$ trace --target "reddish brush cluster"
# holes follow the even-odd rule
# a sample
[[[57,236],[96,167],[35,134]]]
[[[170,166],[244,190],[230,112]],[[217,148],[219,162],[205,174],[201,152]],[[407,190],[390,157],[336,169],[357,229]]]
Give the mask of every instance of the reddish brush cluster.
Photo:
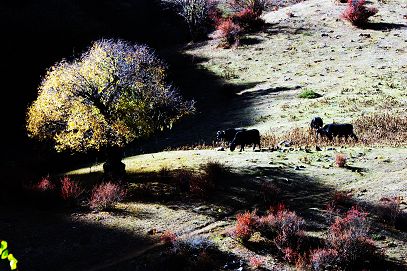
[[[260,17],[262,13],[265,9],[268,1],[264,0],[234,0],[229,2],[230,5],[235,12],[235,13],[231,15],[226,18],[222,18],[222,16],[217,13],[213,15],[215,24],[216,25],[217,33],[214,37],[222,40],[221,46],[225,47],[229,47],[234,44],[238,44],[240,37],[244,32],[248,32],[257,30],[261,28],[264,24],[264,20]]]
[[[74,201],[78,199],[82,194],[84,191],[84,189],[80,187],[81,186],[77,183],[71,180],[69,177],[65,176],[61,181],[61,195],[64,200],[69,201]]]
[[[303,219],[299,217],[293,212],[286,210],[284,205],[280,204],[275,208],[271,209],[265,216],[257,216],[254,211],[253,213],[247,212],[237,215],[237,220],[234,231],[234,236],[243,241],[247,241],[255,231],[259,231],[263,235],[273,240],[277,248],[283,253],[288,252],[287,248],[291,248],[295,251],[303,234],[303,230],[305,223]]]
[[[233,232],[234,236],[239,239],[243,242],[249,240],[255,229],[257,217],[254,212],[246,212],[242,214],[238,214],[236,217],[236,223],[235,228]]]
[[[165,230],[167,231],[164,231],[160,238],[161,242],[165,243],[166,244],[173,244],[175,243],[177,239],[177,235],[173,232],[169,230]]]
[[[248,8],[246,8],[241,11],[234,14],[231,19],[234,23],[238,25],[245,30],[250,31],[256,30],[260,28],[264,23],[264,21],[260,18],[261,12],[256,12],[252,9]]]
[[[32,189],[36,191],[45,192],[50,192],[55,190],[56,186],[51,182],[49,177],[44,177],[37,183],[32,186]]]
[[[339,167],[345,167],[347,160],[346,156],[340,153],[338,153],[337,155],[336,153],[335,160],[335,164]]]
[[[126,197],[127,191],[125,188],[118,184],[107,182],[96,186],[92,191],[91,195],[90,204],[90,208],[98,210],[106,210],[113,207],[116,203],[121,201]]]
[[[378,12],[378,9],[371,7],[370,8],[365,6],[365,0],[348,0],[348,3],[347,7],[341,16],[344,19],[350,21],[353,25],[358,26],[362,26],[366,24],[369,18],[370,17],[374,15]]]
[[[259,228],[262,233],[269,236],[273,238],[276,246],[282,252],[286,251],[288,254],[287,248],[291,248],[294,252],[296,250],[303,235],[303,230],[305,225],[305,221],[301,218],[294,212],[287,210],[283,204],[279,204],[277,208],[271,209],[267,215],[260,218],[259,221]]]
[[[264,258],[259,257],[255,256],[253,256],[249,258],[249,265],[252,269],[256,270],[260,268],[264,263],[265,262]]]
[[[221,182],[226,176],[227,172],[223,164],[216,162],[208,162],[201,167],[201,172],[194,172],[190,170],[183,169],[179,170],[175,173],[174,178],[176,184],[178,188],[181,192],[187,192],[191,193],[194,197],[204,198],[209,196],[212,191],[216,188],[217,184]]]
[[[372,239],[370,239],[368,235],[369,227],[367,219],[367,213],[361,211],[354,207],[350,210],[349,210],[343,218],[338,217],[329,229],[327,241],[328,248],[320,249],[316,250],[311,253],[311,261],[312,267],[316,270],[324,270],[328,267],[340,266],[342,268],[351,268],[362,265],[366,261],[373,260],[377,255],[377,250]]]
[[[400,205],[401,203],[401,196],[396,196],[394,197],[384,197],[380,199],[379,206],[379,215],[387,222],[394,224],[401,213]]]
[[[219,33],[217,37],[222,39],[224,43],[223,45],[224,47],[228,47],[234,44],[237,44],[240,38],[240,33],[241,35],[242,31],[241,27],[233,22],[232,19],[228,19],[221,21],[217,27],[218,33]]]

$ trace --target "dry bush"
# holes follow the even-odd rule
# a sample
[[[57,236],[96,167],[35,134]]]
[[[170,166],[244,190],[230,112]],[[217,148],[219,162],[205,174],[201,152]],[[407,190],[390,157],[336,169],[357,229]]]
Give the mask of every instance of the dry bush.
[[[61,181],[61,195],[64,200],[73,202],[77,201],[82,194],[83,194],[84,190],[77,182],[72,181],[69,177],[65,176]]]
[[[174,244],[177,240],[177,235],[173,232],[170,230],[165,230],[160,237],[160,241],[166,244]]]
[[[127,190],[122,186],[118,184],[107,182],[96,186],[92,191],[90,202],[90,208],[97,210],[107,210],[113,207],[117,203],[123,200],[127,194]]]
[[[189,29],[192,39],[196,39],[202,36],[207,34],[215,20],[216,21],[218,16],[217,13],[217,4],[218,4],[216,0],[161,0],[164,6],[169,8],[173,10],[179,16],[183,18]]]
[[[243,10],[232,15],[231,20],[236,24],[246,31],[250,32],[251,31],[256,31],[260,29],[265,23],[265,21],[261,18],[259,14],[253,11],[252,9],[247,8]]]
[[[191,170],[185,169],[178,170],[173,176],[175,181],[176,185],[181,192],[186,192],[191,194],[196,197],[201,198],[205,198],[209,196],[211,192],[213,192],[218,184],[226,178],[228,174],[228,170],[224,165],[219,162],[211,161],[201,166],[199,173]]]
[[[251,235],[254,233],[256,225],[258,219],[254,212],[250,212],[246,211],[245,213],[241,214],[237,214],[236,219],[236,223],[235,227],[232,232],[233,236],[238,239],[242,242],[244,242],[250,239]]]
[[[345,167],[347,160],[346,156],[343,154],[339,153],[335,155],[335,164],[339,167]]]
[[[370,17],[374,15],[378,12],[377,8],[370,7],[366,7],[365,4],[366,0],[348,0],[348,4],[346,9],[345,10],[341,15],[343,19],[347,20],[356,26],[362,26],[366,24],[369,18]]]
[[[328,247],[338,252],[338,263],[340,266],[347,267],[351,269],[367,261],[371,261],[379,255],[373,241],[368,235],[369,229],[369,224],[367,218],[368,214],[361,211],[354,207],[350,210],[349,210],[343,218],[337,218],[334,223],[330,226],[328,234]]]
[[[358,142],[351,140],[346,140],[343,138],[335,138],[332,142],[326,138],[319,137],[317,142],[315,133],[313,130],[306,128],[294,128],[285,134],[279,135],[272,133],[267,133],[261,136],[261,144],[263,147],[273,149],[277,147],[279,143],[284,141],[289,142],[291,147],[312,146],[316,144],[319,146],[326,146],[339,145],[354,146],[358,144],[369,146],[373,146],[380,145],[398,147],[407,145],[407,116],[393,115],[386,113],[377,113],[375,114],[367,115],[360,117],[353,122],[356,133],[360,139]]]
[[[249,259],[249,265],[251,269],[256,270],[260,268],[265,262],[265,259],[262,257],[255,256],[251,256]]]
[[[238,12],[239,12],[246,9],[251,10],[259,16],[261,15],[263,11],[265,11],[270,4],[271,1],[267,0],[231,0],[229,3],[232,9]]]
[[[378,113],[374,114],[360,117],[355,121],[355,128],[358,132],[364,144],[371,145],[381,144],[393,146],[402,146],[406,145],[407,141],[407,116],[401,116],[393,114],[387,113]]]
[[[320,271],[327,270],[338,270],[337,263],[338,265],[338,260],[339,256],[337,251],[333,249],[329,249],[323,248],[322,249],[318,249],[311,252],[311,260],[310,258],[312,270]]]
[[[379,214],[385,221],[390,223],[394,225],[397,219],[401,214],[400,203],[401,205],[401,196],[396,196],[392,197],[385,197],[381,198],[379,204],[378,208]]]
[[[219,46],[224,48],[228,48],[232,46],[233,45],[238,45],[239,43],[240,37],[242,33],[242,28],[237,24],[232,21],[232,19],[226,19],[221,22],[217,27],[217,29],[216,33],[213,37],[221,40]]]
[[[270,209],[269,213],[264,216],[258,217],[256,225],[258,230],[265,236],[272,239],[275,245],[279,251],[283,253],[285,257],[292,258],[294,261],[294,252],[296,252],[300,242],[303,236],[303,232],[305,225],[305,221],[294,212],[287,210],[283,204],[280,204],[275,208]],[[292,255],[293,257],[289,256]]]
[[[43,177],[39,182],[32,185],[31,189],[35,191],[44,192],[50,192],[54,191],[56,187],[54,183],[52,183],[49,176],[45,177]]]

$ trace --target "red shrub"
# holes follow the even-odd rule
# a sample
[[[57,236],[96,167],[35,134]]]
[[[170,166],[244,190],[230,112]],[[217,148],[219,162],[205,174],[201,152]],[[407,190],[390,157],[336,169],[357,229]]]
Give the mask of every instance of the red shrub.
[[[305,225],[305,221],[301,218],[296,215],[295,212],[292,212],[285,209],[284,205],[280,204],[274,211],[273,209],[266,215],[258,218],[257,227],[260,232],[266,236],[272,238],[278,249],[284,253],[285,248],[296,248],[298,245],[300,240],[303,235],[303,230]]]
[[[349,21],[354,25],[358,26],[362,26],[367,23],[369,17],[375,15],[378,11],[376,8],[368,7],[365,6],[365,0],[348,0],[348,4],[347,7],[341,16],[344,19]]]
[[[337,218],[334,223],[330,226],[328,234],[328,243],[331,248],[337,251],[340,256],[339,260],[342,265],[347,264],[351,265],[362,259],[369,259],[374,256],[376,249],[373,242],[368,236],[369,226],[367,219],[367,213],[362,212],[354,207],[347,212],[344,218]]]
[[[264,25],[264,20],[260,18],[261,13],[257,13],[252,10],[253,9],[247,8],[246,8],[232,16],[232,21],[236,24],[240,26],[242,28],[247,31],[257,30],[262,26]]]
[[[401,212],[400,206],[401,202],[401,198],[400,196],[396,196],[394,197],[384,197],[380,199],[379,208],[379,214],[384,220],[393,224],[395,224],[396,220],[400,216]]]
[[[181,192],[188,192],[195,196],[202,198],[207,197],[215,188],[217,184],[223,180],[226,176],[227,172],[223,164],[216,162],[208,162],[201,167],[201,173],[196,173],[190,170],[183,169],[178,171],[175,175],[175,181],[178,188]]]
[[[47,192],[54,191],[56,186],[50,180],[49,176],[43,178],[37,183],[32,186],[32,189],[36,191],[45,192]]]
[[[298,258],[299,256],[298,252],[294,249],[290,247],[287,247],[283,249],[284,258],[287,262],[291,263],[295,262]]]
[[[345,155],[338,153],[340,154],[336,154],[335,158],[335,162],[338,167],[344,167],[346,164],[347,159]]]
[[[233,233],[234,236],[239,239],[243,242],[248,240],[251,236],[254,231],[257,218],[254,213],[254,212],[251,213],[247,211],[248,212],[246,212],[242,214],[238,214],[236,217],[236,224]]]
[[[343,205],[348,203],[350,202],[352,197],[352,193],[350,192],[336,191],[334,195],[333,194],[333,199],[332,199],[335,204]]]
[[[165,230],[167,231],[164,231],[160,238],[161,242],[168,244],[173,244],[175,243],[177,239],[177,235],[173,232],[169,230]]]
[[[256,270],[260,268],[264,263],[265,262],[264,258],[259,257],[255,256],[253,256],[249,258],[249,264],[250,268]]]
[[[74,182],[68,177],[66,175],[61,181],[61,195],[64,200],[71,201],[76,200],[81,196],[84,191],[80,186],[78,183]]]
[[[339,256],[337,251],[332,249],[318,249],[311,252],[311,257],[310,261],[311,261],[312,270],[320,271],[325,270],[329,268],[333,269],[337,269],[338,259]]]
[[[232,46],[230,45],[236,44],[239,42],[240,36],[242,32],[242,30],[240,26],[234,23],[231,19],[229,19],[222,21],[217,27],[218,33],[219,33],[217,37],[221,38],[224,43],[225,43],[225,47]]]
[[[104,210],[112,208],[116,203],[122,201],[125,197],[127,193],[127,190],[118,184],[107,182],[108,183],[103,183],[95,187],[92,191],[90,202],[90,208],[98,210]]]

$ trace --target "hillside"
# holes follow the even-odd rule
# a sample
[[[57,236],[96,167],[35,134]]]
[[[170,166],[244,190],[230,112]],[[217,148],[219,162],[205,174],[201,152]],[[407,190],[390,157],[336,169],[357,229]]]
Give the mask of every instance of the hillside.
[[[354,206],[367,213],[370,237],[380,252],[377,258],[364,261],[371,270],[407,270],[407,129],[400,124],[407,123],[407,5],[404,0],[373,1],[369,4],[377,7],[379,12],[365,29],[356,28],[338,18],[346,5],[329,0],[308,0],[262,15],[267,25],[260,31],[245,35],[238,46],[227,49],[219,48],[218,41],[212,40],[175,47],[161,48],[159,53],[170,63],[170,77],[186,96],[196,100],[197,113],[163,134],[144,142],[137,142],[128,148],[125,159],[128,194],[125,201],[106,211],[90,210],[84,198],[77,207],[67,206],[48,194],[23,195],[31,203],[28,207],[21,204],[3,211],[0,220],[0,238],[6,236],[20,262],[22,270],[79,270],[298,270],[299,263],[291,261],[277,249],[275,241],[257,231],[244,243],[232,234],[236,224],[236,215],[248,211],[263,215],[280,203],[304,219],[304,242],[298,246],[314,250],[326,246],[330,225]],[[289,142],[274,146],[275,141],[291,140],[289,132],[297,129],[307,135],[310,121],[315,116],[321,116],[325,123],[346,122],[354,124],[359,142],[323,142],[317,151],[314,141]],[[248,146],[244,152],[231,151],[224,145],[215,142],[216,131],[230,127],[251,127],[259,130],[263,139],[261,149],[254,151]],[[87,189],[104,178],[102,164],[97,163],[51,177],[58,181],[63,174],[78,181]],[[193,174],[200,174],[217,180],[210,193],[183,191],[183,182],[206,182]],[[322,95],[314,100],[297,97],[304,90],[312,90]],[[337,166],[338,155],[346,156],[346,166]],[[252,258],[261,258],[261,268],[253,268]],[[385,205],[393,199],[397,199],[397,205]],[[369,131],[365,124],[374,125]]]

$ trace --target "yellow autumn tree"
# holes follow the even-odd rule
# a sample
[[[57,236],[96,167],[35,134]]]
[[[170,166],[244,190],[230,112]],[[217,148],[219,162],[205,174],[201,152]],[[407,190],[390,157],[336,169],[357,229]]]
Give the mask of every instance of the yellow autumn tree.
[[[157,131],[172,127],[173,123],[182,117],[193,112],[194,108],[193,101],[185,101],[174,87],[166,82],[166,66],[155,54],[151,49],[144,45],[133,44],[122,40],[100,40],[93,43],[90,48],[77,59],[72,61],[63,60],[50,68],[47,72],[38,89],[38,97],[27,110],[26,125],[29,136],[41,140],[52,140],[57,151],[85,152],[91,150],[105,150],[111,148],[121,148],[138,138],[148,136]]]

